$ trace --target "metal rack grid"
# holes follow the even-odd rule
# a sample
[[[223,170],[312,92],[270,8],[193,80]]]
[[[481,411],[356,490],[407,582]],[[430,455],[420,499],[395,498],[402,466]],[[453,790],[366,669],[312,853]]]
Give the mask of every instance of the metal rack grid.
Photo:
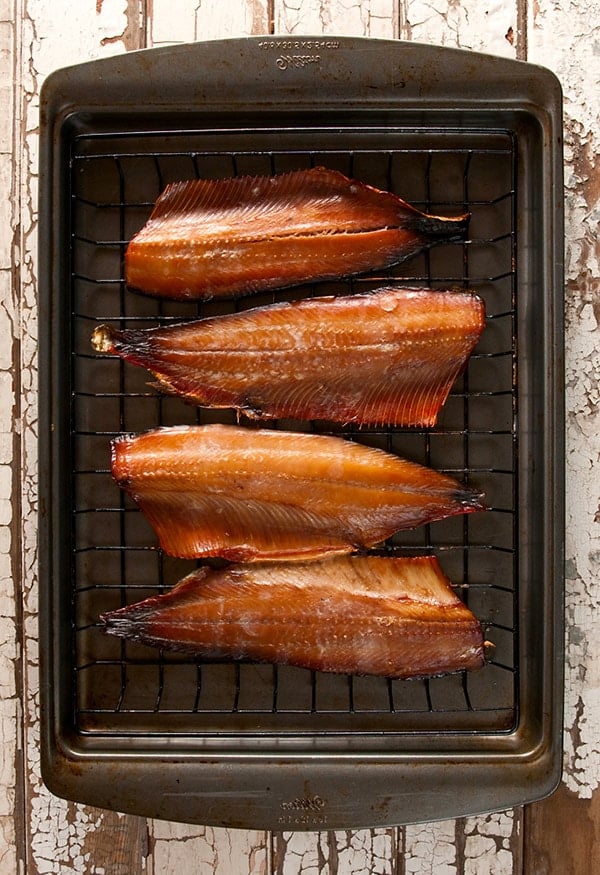
[[[508,731],[514,727],[518,708],[517,520],[516,321],[516,140],[510,132],[387,128],[314,130],[262,131],[259,137],[242,130],[85,134],[73,139],[70,167],[72,344],[71,405],[73,473],[72,484],[72,642],[75,725],[88,734],[184,732],[439,732]],[[110,439],[118,434],[171,424],[236,420],[231,412],[199,410],[147,387],[148,373],[113,358],[91,352],[91,331],[101,322],[144,327],[316,294],[347,294],[392,281],[408,285],[470,288],[486,301],[487,323],[483,338],[433,429],[356,429],[318,422],[290,426],[331,433],[386,449],[451,474],[485,491],[489,510],[401,533],[381,547],[391,554],[435,553],[496,647],[485,667],[478,673],[425,680],[404,681],[327,675],[297,668],[246,664],[204,663],[103,636],[98,623],[99,613],[167,589],[194,566],[162,555],[145,520],[112,481],[109,473]],[[128,240],[144,222],[164,184],[175,179],[277,173],[321,163],[396,193],[422,210],[445,213],[471,212],[469,240],[434,247],[386,272],[343,281],[314,284],[237,300],[198,304],[160,301],[128,291],[123,281],[123,259]],[[291,427],[281,420],[271,427]]]

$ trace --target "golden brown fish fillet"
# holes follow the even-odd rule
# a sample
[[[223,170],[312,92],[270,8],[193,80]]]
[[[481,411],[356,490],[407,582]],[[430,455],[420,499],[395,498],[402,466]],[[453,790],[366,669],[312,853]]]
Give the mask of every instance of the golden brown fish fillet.
[[[153,372],[160,388],[209,407],[233,407],[255,418],[290,417],[300,419],[325,419],[342,423],[433,426],[453,384],[478,340],[486,321],[482,299],[468,293],[422,289],[382,288],[366,295],[315,298],[263,307],[240,313],[147,330],[118,330],[104,324],[96,329],[91,340],[97,351],[114,353]]]
[[[320,167],[269,177],[242,177],[212,180],[191,180],[169,184],[158,198],[149,220],[127,245],[124,276],[129,286],[150,294],[176,299],[224,297],[289,286],[313,280],[354,275],[394,265],[434,241],[460,238],[466,231],[468,215],[449,218],[424,214],[393,194],[350,179],[336,171]]]
[[[233,561],[305,559],[370,547],[397,532],[449,516],[482,509],[481,496],[450,477],[382,451],[337,437],[220,425],[161,428],[135,436],[119,436],[112,443],[112,474],[120,486],[133,498],[155,530],[161,547],[169,554],[182,557],[220,556]]]
[[[365,556],[301,563],[274,563],[234,566],[217,570],[202,568],[190,574],[169,592],[103,615],[106,631],[112,634],[187,653],[204,659],[247,660],[294,665],[321,671],[403,678],[434,675],[481,667],[484,661],[484,645],[481,625],[465,604],[456,596],[435,557],[397,558]]]

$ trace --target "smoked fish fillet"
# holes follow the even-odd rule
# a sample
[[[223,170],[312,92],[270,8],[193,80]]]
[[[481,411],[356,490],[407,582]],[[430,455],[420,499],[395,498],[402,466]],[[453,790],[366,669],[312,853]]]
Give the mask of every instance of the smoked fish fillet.
[[[125,259],[125,280],[130,287],[152,295],[175,299],[201,299],[236,296],[318,280],[354,275],[394,265],[433,242],[461,238],[467,229],[468,214],[452,218],[424,214],[395,195],[351,179],[334,170],[318,167],[274,176],[189,180],[168,184],[158,198],[149,219],[128,244]]]
[[[199,568],[168,592],[102,615],[105,632],[210,660],[244,660],[300,666],[317,671],[402,678],[422,677],[480,668],[484,662],[484,643],[481,625],[467,606],[458,598],[434,557],[397,558],[365,556],[296,563],[258,563],[217,569]]]
[[[218,556],[231,561],[300,560],[370,548],[398,531],[451,516],[483,509],[481,496],[450,477],[391,454],[337,437],[215,424],[211,425],[163,427],[134,436],[122,435],[113,440],[111,468],[114,479],[137,504],[157,534],[160,546],[166,553],[184,558]]]
[[[477,342],[485,324],[484,303],[478,296],[462,292],[404,288],[382,288],[370,293],[351,296],[314,298],[158,328],[120,330],[102,324],[91,337],[96,351],[113,353],[152,372],[161,390],[174,393],[205,407],[232,407],[252,418],[322,419],[344,423],[428,427],[434,425],[453,384]]]

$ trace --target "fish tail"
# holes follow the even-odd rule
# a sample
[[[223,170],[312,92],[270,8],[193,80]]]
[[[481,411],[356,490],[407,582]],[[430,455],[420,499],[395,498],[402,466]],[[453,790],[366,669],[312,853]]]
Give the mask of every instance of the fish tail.
[[[148,344],[148,332],[143,329],[139,329],[119,330],[107,324],[100,324],[93,332],[91,336],[91,344],[95,351],[101,353],[123,354],[125,355],[130,354],[145,348]]]
[[[108,633],[122,637],[129,636],[136,625],[151,617],[162,603],[158,601],[157,597],[153,597],[141,602],[101,614],[99,618]]]
[[[434,240],[439,239],[452,240],[464,238],[467,232],[471,215],[472,214],[468,213],[455,217],[447,217],[432,215],[422,213],[415,216],[411,224],[414,231],[421,234],[429,239]]]
[[[130,638],[136,634],[136,626],[135,619],[131,617],[119,616],[116,612],[103,614],[100,616],[100,620],[103,625],[103,630],[108,634],[125,638]]]
[[[484,498],[484,494],[467,488],[458,489],[454,494],[454,500],[466,510],[471,510],[473,511],[485,509]]]

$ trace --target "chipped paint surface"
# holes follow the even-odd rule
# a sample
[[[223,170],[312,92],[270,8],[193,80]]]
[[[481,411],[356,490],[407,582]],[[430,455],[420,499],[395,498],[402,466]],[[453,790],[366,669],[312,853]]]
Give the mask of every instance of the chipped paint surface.
[[[327,3],[320,0],[285,0],[275,4],[275,34],[306,34],[335,33],[341,35],[349,35],[393,38],[397,36],[394,11],[394,0],[365,0],[359,3],[348,0],[333,0]]]
[[[229,0],[226,4],[219,0],[203,0],[199,3],[188,0],[174,0],[170,3],[154,1],[149,7],[148,18],[148,46],[155,46],[221,38],[225,36],[233,37],[264,33],[269,31],[268,3],[264,0]]]
[[[517,1],[497,0],[493,2],[482,2],[478,0],[462,0],[456,3],[445,0],[400,0],[400,36],[419,42],[432,43],[508,57],[515,57],[514,33],[517,29]]]
[[[404,827],[404,849],[403,858],[406,875],[416,875],[416,873],[431,873],[437,875],[457,875],[457,849],[455,841],[456,826],[454,821],[439,821],[435,825],[425,824],[412,825]]]
[[[21,384],[21,502],[23,510],[23,525],[21,536],[23,635],[23,702],[25,729],[26,784],[24,789],[26,825],[24,863],[32,873],[62,873],[66,870],[83,873],[93,871],[93,849],[85,850],[87,837],[103,825],[103,812],[70,804],[51,795],[42,783],[39,771],[37,609],[36,571],[37,555],[37,500],[36,489],[37,467],[37,322],[36,289],[37,263],[37,186],[39,89],[45,76],[58,67],[117,52],[125,47],[119,38],[127,29],[126,4],[120,0],[105,0],[98,8],[91,2],[73,4],[39,0],[23,0],[17,6],[18,37],[23,58],[18,109],[22,115],[17,121],[16,154],[22,154],[18,180],[20,231],[17,243],[20,273],[20,326],[17,332],[20,340]]]
[[[150,863],[152,872],[156,875],[167,873],[205,872],[214,875],[228,875],[235,872],[250,875],[267,875],[267,842],[265,833],[256,831],[231,830],[155,821],[153,825],[153,850]]]
[[[479,875],[484,872],[496,875],[506,872],[519,872],[519,848],[520,816],[518,812],[508,811],[477,817],[464,818],[463,824],[463,835],[462,839],[464,863],[463,867],[464,875]]]
[[[599,1],[505,0],[259,0],[55,0],[0,0],[0,106],[4,123],[0,129],[0,186],[11,195],[0,202],[0,549],[0,731],[1,735],[0,872],[89,873],[112,875],[161,875],[166,872],[256,875],[359,875],[407,873],[518,875],[522,870],[521,815],[518,811],[396,829],[319,833],[273,833],[206,828],[133,818],[59,800],[44,788],[39,773],[36,563],[37,559],[36,230],[38,93],[44,77],[57,67],[138,47],[145,37],[149,46],[254,33],[332,33],[395,37],[521,57],[550,66],[562,80],[565,96],[567,252],[567,444],[568,448],[567,657],[565,784],[582,797],[590,798],[600,783],[600,646],[596,630],[600,600],[600,489],[597,471],[600,454],[600,336],[600,288],[598,127],[600,82],[600,5]],[[26,782],[17,775],[23,736]],[[15,580],[21,579],[22,603],[15,605]],[[14,523],[16,506],[23,521],[20,531]],[[521,22],[529,22],[526,34],[518,32]]]
[[[17,565],[15,561],[12,528],[15,505],[13,498],[18,482],[18,467],[15,463],[13,432],[17,415],[18,369],[15,365],[18,307],[16,297],[16,283],[18,258],[15,237],[19,221],[18,181],[14,172],[15,110],[15,93],[8,84],[13,81],[18,62],[17,32],[15,25],[15,6],[13,2],[0,3],[0,116],[3,121],[0,131],[0,189],[4,195],[0,204],[0,318],[0,721],[0,872],[17,872],[17,831],[20,825],[15,813],[20,801],[17,796],[17,767],[20,744],[21,705],[18,687],[19,648],[15,604],[15,582]]]
[[[336,875],[336,873],[348,873],[352,875],[393,875],[395,867],[397,831],[393,829],[380,829],[365,830],[303,833],[286,832],[273,834],[273,875]]]
[[[600,90],[600,4],[597,0],[584,4],[569,2],[560,4],[538,0],[533,9],[528,40],[530,59],[546,65],[550,61],[563,86],[565,121],[566,321],[567,489],[566,594],[566,645],[567,663],[565,712],[565,784],[584,798],[589,798],[600,783],[600,751],[598,745],[600,718],[600,642],[597,629],[600,618],[600,479],[597,472],[600,458],[600,162],[599,98]],[[553,34],[551,59],[548,55],[546,34]]]

